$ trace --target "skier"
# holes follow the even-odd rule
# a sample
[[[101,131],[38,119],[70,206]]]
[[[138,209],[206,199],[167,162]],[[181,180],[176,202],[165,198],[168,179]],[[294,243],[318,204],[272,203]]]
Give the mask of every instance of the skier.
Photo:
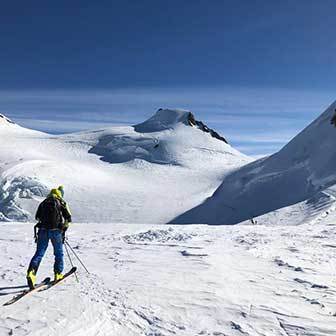
[[[36,274],[42,259],[47,249],[49,241],[50,239],[53,246],[55,259],[54,270],[55,281],[61,280],[63,277],[63,245],[65,236],[65,232],[68,228],[71,221],[71,213],[66,203],[63,199],[64,194],[64,190],[63,186],[60,186],[56,189],[52,189],[46,199],[42,202],[40,204],[37,210],[35,218],[39,222],[35,225],[39,230],[36,238],[36,233],[35,235],[37,246],[36,252],[30,262],[27,272],[27,279],[28,285],[31,289],[34,288],[36,281]]]

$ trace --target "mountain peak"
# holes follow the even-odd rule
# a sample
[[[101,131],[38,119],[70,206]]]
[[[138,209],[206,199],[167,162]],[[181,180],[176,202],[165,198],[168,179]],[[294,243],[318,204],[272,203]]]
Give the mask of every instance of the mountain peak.
[[[221,185],[205,202],[174,219],[173,223],[188,223],[235,224],[256,217],[265,215],[264,219],[265,223],[278,215],[272,211],[286,208],[297,204],[294,212],[303,211],[304,206],[311,219],[316,214],[321,214],[321,210],[324,206],[328,207],[335,202],[334,193],[336,186],[336,154],[335,150],[336,132],[335,126],[336,122],[336,103],[333,103],[330,107],[295,137],[278,152],[269,157],[258,160],[246,165],[226,176]],[[285,222],[300,220],[300,215],[296,219],[290,215],[291,219],[287,218]],[[276,197],[269,196],[276,191]],[[325,190],[332,188],[331,192]]]
[[[192,112],[186,110],[176,109],[164,109],[160,108],[152,117],[142,123],[138,124],[134,126],[135,131],[143,133],[148,133],[161,131],[175,127],[177,124],[182,123],[186,124],[188,119],[188,115]]]
[[[210,128],[201,121],[196,120],[193,113],[191,111],[180,109],[164,109],[160,108],[153,116],[144,122],[134,126],[135,132],[145,133],[149,133],[161,131],[174,128],[179,124],[183,124],[187,126],[195,127],[199,129],[204,132],[209,133],[213,137],[223,142],[228,143],[225,138],[221,136],[215,131]]]

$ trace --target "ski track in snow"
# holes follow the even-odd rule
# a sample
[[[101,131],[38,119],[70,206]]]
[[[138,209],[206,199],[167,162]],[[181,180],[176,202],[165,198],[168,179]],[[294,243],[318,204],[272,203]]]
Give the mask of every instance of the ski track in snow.
[[[73,275],[61,285],[47,291],[31,295],[11,306],[0,308],[0,335],[210,335],[214,336],[257,335],[311,336],[336,335],[335,275],[336,271],[335,256],[336,221],[325,220],[313,225],[287,226],[240,225],[231,227],[194,225],[184,226],[105,224],[74,224],[69,233],[69,240],[75,251],[84,261],[91,273],[87,275],[77,262],[79,284]],[[0,248],[0,304],[4,303],[22,288],[10,288],[24,285],[26,268],[35,248],[32,238],[32,225],[26,224],[6,223],[0,225],[2,233]],[[39,279],[52,274],[52,257],[51,245],[38,273]],[[71,268],[65,255],[66,267]]]

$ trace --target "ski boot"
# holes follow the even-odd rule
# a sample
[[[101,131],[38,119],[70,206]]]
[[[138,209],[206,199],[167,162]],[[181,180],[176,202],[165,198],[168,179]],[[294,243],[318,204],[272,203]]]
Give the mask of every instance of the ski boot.
[[[30,289],[34,289],[36,281],[36,270],[34,269],[28,269],[26,278],[27,280],[28,285]]]
[[[63,279],[64,277],[65,276],[61,273],[55,272],[54,277],[54,282],[57,282]]]

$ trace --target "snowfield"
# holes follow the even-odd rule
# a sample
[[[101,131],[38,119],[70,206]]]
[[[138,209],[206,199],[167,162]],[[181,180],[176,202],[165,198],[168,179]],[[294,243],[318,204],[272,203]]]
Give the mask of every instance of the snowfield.
[[[83,260],[91,273],[87,275],[77,261],[79,284],[73,276],[57,287],[40,293],[33,294],[10,306],[0,306],[0,335],[198,335],[222,335],[309,336],[336,335],[336,284],[335,280],[336,218],[332,213],[313,224],[305,224],[298,226],[218,226],[190,225],[186,226],[105,224],[74,224],[69,233],[69,240],[76,252]],[[25,270],[35,247],[32,238],[32,225],[20,223],[2,223],[0,227],[2,234],[0,249],[0,305],[25,287]],[[52,275],[53,254],[50,247],[38,274],[39,279]],[[69,260],[65,265],[70,268]]]
[[[55,136],[22,128],[0,114],[0,231],[0,335],[74,335],[215,336],[336,336],[336,181],[335,128],[330,122],[336,107],[335,103],[279,152],[267,158],[255,161],[232,148],[222,136],[199,121],[188,111],[161,109],[150,119],[136,126],[119,127]],[[52,188],[61,184],[65,186],[65,197],[72,209],[74,222],[68,233],[70,243],[92,273],[87,274],[73,257],[74,263],[79,267],[77,283],[74,275],[48,291],[34,293],[9,306],[1,306],[26,287],[25,280],[26,269],[35,249],[33,238],[33,217],[38,204]],[[50,247],[38,273],[39,281],[52,274],[53,254]],[[66,270],[72,267],[67,259]],[[218,225],[195,225],[199,223]]]
[[[0,220],[25,221],[32,221],[38,204],[50,189],[61,184],[65,186],[65,193],[75,219],[80,222],[166,223],[173,218],[200,203],[218,187],[227,173],[253,160],[242,154],[226,143],[215,138],[208,132],[201,130],[197,125],[189,124],[189,111],[177,110],[159,110],[154,116],[144,123],[131,127],[115,127],[72,134],[55,136],[26,129],[0,118]]]

